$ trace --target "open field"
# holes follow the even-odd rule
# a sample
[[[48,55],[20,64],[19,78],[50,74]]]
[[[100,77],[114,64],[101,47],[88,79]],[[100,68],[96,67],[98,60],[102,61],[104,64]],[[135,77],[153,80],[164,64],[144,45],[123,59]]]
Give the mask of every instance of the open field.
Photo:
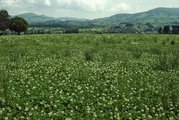
[[[98,35],[36,35],[32,36],[4,36],[0,37],[0,119],[10,119],[35,120],[40,119],[44,120],[48,119],[61,120],[111,120],[146,119],[159,120],[172,120],[179,119],[179,36],[171,35]]]

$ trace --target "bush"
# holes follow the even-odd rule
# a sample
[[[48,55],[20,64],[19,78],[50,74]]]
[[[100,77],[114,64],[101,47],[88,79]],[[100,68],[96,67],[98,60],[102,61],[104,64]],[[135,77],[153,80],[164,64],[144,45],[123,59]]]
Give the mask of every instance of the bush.
[[[162,45],[166,45],[166,41],[164,39],[162,42]]]
[[[79,30],[77,29],[66,29],[65,32],[66,34],[79,33]]]
[[[171,42],[171,45],[175,45],[175,41],[173,39]]]
[[[88,61],[93,61],[95,52],[96,52],[96,50],[92,48],[91,48],[85,51],[85,60]]]

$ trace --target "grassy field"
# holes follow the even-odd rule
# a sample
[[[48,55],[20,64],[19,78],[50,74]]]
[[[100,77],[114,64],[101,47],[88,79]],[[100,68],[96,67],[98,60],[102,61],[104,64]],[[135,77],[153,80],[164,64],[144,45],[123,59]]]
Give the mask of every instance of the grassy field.
[[[52,120],[50,119],[59,120],[122,120],[168,120],[166,119],[174,120],[179,119],[179,36],[159,35],[39,35],[35,36],[6,36],[0,37],[0,119],[29,120]]]

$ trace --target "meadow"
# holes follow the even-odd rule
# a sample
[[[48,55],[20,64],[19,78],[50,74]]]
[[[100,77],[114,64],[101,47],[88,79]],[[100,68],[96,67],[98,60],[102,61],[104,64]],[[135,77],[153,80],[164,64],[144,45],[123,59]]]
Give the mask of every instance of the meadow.
[[[72,35],[48,35],[16,36],[1,36],[0,39],[0,119],[11,120],[78,120],[166,120],[179,120],[179,36],[175,35],[144,35],[126,34],[122,35],[118,34],[92,35],[88,34],[82,35],[70,34]]]

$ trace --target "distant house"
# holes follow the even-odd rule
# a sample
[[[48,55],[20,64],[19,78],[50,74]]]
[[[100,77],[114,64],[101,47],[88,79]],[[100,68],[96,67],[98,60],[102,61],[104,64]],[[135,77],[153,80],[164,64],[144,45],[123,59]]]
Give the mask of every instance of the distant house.
[[[172,34],[179,34],[179,25],[173,25],[172,28]]]

